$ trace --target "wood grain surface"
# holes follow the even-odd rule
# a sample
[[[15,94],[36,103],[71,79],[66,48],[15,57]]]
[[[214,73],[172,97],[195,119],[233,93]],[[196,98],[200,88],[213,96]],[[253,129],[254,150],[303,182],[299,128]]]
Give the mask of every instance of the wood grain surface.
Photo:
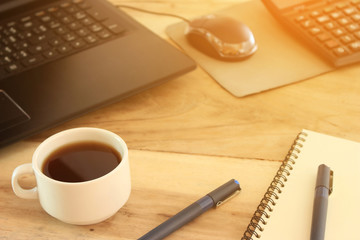
[[[297,134],[303,128],[353,140],[360,141],[360,65],[352,65],[311,79],[243,98],[236,98],[222,88],[199,67],[194,71],[131,97],[78,118],[6,147],[0,149],[0,240],[37,239],[41,240],[80,239],[136,239],[185,207],[232,178],[239,179],[242,189],[241,194],[216,210],[211,210],[167,238],[172,240],[183,239],[201,240],[214,239],[240,239],[255,209]],[[39,143],[53,134],[66,129],[83,126],[104,128],[114,132],[121,136],[128,144],[132,182],[132,193],[126,205],[113,217],[99,224],[87,226],[76,226],[63,223],[45,213],[37,200],[26,200],[16,197],[11,188],[11,174],[15,167],[23,163],[31,162],[32,155]],[[153,0],[149,1],[133,0],[129,1],[111,0],[111,2],[162,12],[176,13],[189,19],[228,7],[240,1],[237,0]],[[154,32],[170,42],[165,33],[165,27],[180,20],[174,18],[152,15],[128,9],[123,10]],[[34,186],[33,176],[26,176],[21,181],[22,185],[28,187]]]

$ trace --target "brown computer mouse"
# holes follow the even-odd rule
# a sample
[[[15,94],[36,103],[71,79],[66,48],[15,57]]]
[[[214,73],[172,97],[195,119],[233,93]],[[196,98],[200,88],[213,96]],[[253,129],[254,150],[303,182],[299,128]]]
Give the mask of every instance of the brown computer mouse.
[[[241,60],[254,54],[257,49],[257,45],[253,34],[249,27],[241,22],[229,17],[217,15],[208,15],[195,19],[189,22],[185,32],[186,37],[192,46],[209,56],[222,60],[233,61]]]

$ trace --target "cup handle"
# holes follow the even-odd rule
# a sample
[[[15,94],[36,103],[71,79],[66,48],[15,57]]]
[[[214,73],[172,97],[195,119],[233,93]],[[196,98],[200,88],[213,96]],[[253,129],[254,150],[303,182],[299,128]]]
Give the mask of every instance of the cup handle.
[[[38,198],[37,186],[31,189],[25,189],[21,187],[18,181],[19,177],[26,174],[34,174],[31,162],[27,164],[24,164],[19,166],[13,171],[12,178],[12,187],[14,192],[18,197],[26,199],[34,199]]]

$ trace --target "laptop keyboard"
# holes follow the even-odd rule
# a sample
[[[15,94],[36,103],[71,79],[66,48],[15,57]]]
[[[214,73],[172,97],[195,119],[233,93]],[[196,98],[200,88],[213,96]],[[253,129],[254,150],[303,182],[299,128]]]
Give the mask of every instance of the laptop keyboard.
[[[107,14],[96,9],[86,0],[73,0],[71,1],[62,1],[55,5],[21,16],[17,19],[0,24],[0,79],[5,78],[9,76],[55,60],[78,52],[97,45],[123,35],[125,28],[118,22],[109,18]]]

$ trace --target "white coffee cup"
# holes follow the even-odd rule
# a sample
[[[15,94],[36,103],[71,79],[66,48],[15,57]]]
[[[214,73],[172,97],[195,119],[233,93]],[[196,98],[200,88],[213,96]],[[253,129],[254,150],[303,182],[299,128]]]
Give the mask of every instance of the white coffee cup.
[[[119,136],[107,130],[95,128],[76,128],[64,131],[50,137],[40,144],[33,154],[32,163],[24,164],[17,167],[14,171],[12,177],[12,184],[13,190],[18,197],[29,199],[39,198],[40,204],[45,211],[52,216],[64,222],[79,225],[83,225],[94,224],[105,220],[113,215],[125,204],[129,197],[131,190],[131,184],[127,145]],[[109,145],[117,151],[121,156],[121,161],[117,167],[107,174],[95,179],[89,181],[72,183],[59,181],[53,179],[45,175],[42,171],[42,166],[45,159],[53,152],[63,146],[73,143],[90,140]],[[29,189],[25,189],[20,186],[18,182],[19,178],[26,174],[34,174],[36,179],[36,187]]]

